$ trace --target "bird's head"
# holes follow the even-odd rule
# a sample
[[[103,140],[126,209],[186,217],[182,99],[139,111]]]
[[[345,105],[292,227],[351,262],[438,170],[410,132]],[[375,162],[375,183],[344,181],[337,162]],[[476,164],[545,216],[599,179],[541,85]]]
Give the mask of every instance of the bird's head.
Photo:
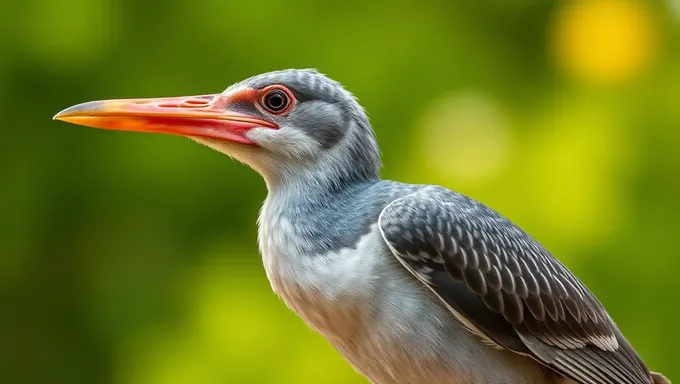
[[[338,83],[316,71],[291,69],[260,74],[230,86],[220,94],[180,97],[105,100],[82,103],[66,109],[55,115],[55,119],[86,126],[106,129],[173,134],[188,137],[233,157],[249,165],[265,177],[270,187],[288,181],[305,179],[309,182],[334,184],[378,177],[380,162],[379,152],[373,131],[363,110],[354,97]]]

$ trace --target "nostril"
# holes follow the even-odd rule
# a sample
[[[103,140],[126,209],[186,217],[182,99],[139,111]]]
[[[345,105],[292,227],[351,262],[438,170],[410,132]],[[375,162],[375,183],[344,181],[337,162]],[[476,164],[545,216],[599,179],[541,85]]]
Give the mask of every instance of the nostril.
[[[207,100],[194,99],[191,99],[184,101],[184,104],[195,106],[204,106],[209,104]]]
[[[156,101],[150,100],[139,100],[135,102],[135,104],[142,105],[152,103],[157,103],[155,107],[162,108],[195,108],[206,107],[210,105],[213,101],[215,97],[192,97],[190,98],[171,98],[167,100],[160,100]]]
[[[158,104],[158,107],[165,108],[175,108],[179,106],[177,103],[173,102],[164,102],[166,103],[162,103]]]
[[[172,108],[183,107],[190,108],[203,107],[209,105],[209,102],[205,100],[193,99],[184,100],[179,102],[176,101],[166,102],[158,104],[158,107],[165,108]]]

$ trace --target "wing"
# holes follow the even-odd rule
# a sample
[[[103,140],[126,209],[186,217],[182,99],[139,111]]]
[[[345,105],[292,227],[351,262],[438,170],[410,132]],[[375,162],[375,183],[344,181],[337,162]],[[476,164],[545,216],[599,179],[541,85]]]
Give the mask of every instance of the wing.
[[[530,356],[561,374],[583,384],[648,384],[653,382],[648,369],[614,324],[605,310],[591,292],[542,246],[510,221],[478,202],[440,187],[425,187],[419,191],[391,202],[380,214],[379,225],[383,238],[398,260],[421,281],[434,291],[469,329],[497,346]]]

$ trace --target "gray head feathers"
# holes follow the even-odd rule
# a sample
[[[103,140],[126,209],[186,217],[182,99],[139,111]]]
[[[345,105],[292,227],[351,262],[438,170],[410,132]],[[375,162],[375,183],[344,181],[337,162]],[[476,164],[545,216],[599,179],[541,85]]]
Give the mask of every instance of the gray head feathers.
[[[304,178],[306,182],[322,184],[336,189],[352,182],[378,178],[381,165],[380,154],[375,135],[364,110],[353,95],[338,82],[313,69],[289,69],[260,74],[247,79],[228,88],[225,93],[233,92],[245,88],[262,89],[272,85],[282,85],[289,89],[298,102],[286,116],[270,116],[282,128],[278,131],[264,130],[254,130],[249,137],[267,150],[265,170],[268,182],[279,183]]]

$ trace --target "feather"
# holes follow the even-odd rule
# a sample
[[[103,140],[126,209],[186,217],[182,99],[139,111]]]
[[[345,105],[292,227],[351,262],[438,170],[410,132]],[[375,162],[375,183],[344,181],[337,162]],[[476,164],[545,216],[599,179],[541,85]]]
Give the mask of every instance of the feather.
[[[414,193],[396,200],[386,206],[380,214],[379,225],[384,239],[396,258],[452,308],[489,339],[510,350],[527,352],[543,364],[580,383],[607,384],[652,384],[654,379],[632,347],[623,337],[597,299],[575,276],[536,241],[507,219],[478,202],[440,187],[425,187]],[[419,238],[418,263],[402,255],[411,245],[409,238]]]

